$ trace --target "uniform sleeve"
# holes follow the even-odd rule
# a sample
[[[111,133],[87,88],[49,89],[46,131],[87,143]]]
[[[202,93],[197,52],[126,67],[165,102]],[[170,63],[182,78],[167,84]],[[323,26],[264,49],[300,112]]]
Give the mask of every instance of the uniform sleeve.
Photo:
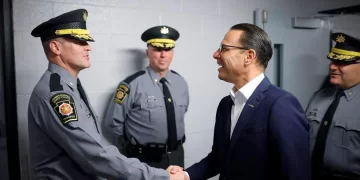
[[[33,112],[38,117],[37,122],[42,129],[47,134],[51,136],[52,140],[58,144],[83,170],[89,173],[95,174],[98,176],[110,179],[159,180],[168,180],[170,175],[164,170],[150,167],[134,158],[127,158],[119,153],[119,152],[115,146],[107,146],[102,143],[102,137],[96,130],[92,124],[87,121],[85,117],[82,117],[81,113],[76,111],[75,102],[70,99],[69,101],[62,101],[66,103],[54,103],[54,96],[50,99],[42,99],[37,102],[32,103]]]
[[[124,134],[124,124],[127,114],[131,108],[132,106],[133,101],[133,97],[135,93],[133,90],[131,90],[129,85],[123,82],[121,82],[116,90],[117,91],[113,94],[108,107],[106,116],[104,120],[104,123],[105,127],[108,131],[113,133],[119,136],[123,136]]]
[[[186,90],[186,96],[187,100],[186,113],[188,110],[188,108],[190,104],[190,100],[189,89],[187,82],[185,80]]]

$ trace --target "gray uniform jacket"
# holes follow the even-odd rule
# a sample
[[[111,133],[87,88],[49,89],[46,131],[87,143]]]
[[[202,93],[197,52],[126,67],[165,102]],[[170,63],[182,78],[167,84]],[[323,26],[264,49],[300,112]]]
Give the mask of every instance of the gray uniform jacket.
[[[90,107],[95,117],[93,117],[90,111],[80,96],[77,86],[77,79],[64,69],[54,64],[50,63],[48,69],[41,78],[35,87],[29,102],[28,113],[28,123],[30,144],[31,164],[34,177],[31,179],[76,180],[89,180],[102,179],[98,177],[113,179],[146,180],[168,180],[169,176],[167,172],[163,170],[150,167],[140,162],[134,158],[127,158],[119,153],[116,147],[105,145],[101,134],[97,116],[94,110]]]
[[[104,123],[106,128],[110,131],[120,136],[124,135],[124,128],[128,139],[135,139],[136,143],[144,145],[147,143],[166,143],[168,138],[166,109],[163,95],[162,84],[158,81],[162,78],[150,67],[147,68],[136,73],[128,77],[124,80],[120,82],[119,86],[110,103]],[[189,95],[188,86],[184,78],[174,71],[170,70],[165,77],[167,85],[171,93],[174,104],[176,118],[177,136],[179,141],[185,134],[184,123],[184,117],[189,105]]]
[[[340,101],[333,117],[333,120],[328,133],[327,138],[324,155],[324,164],[326,169],[332,173],[339,174],[360,175],[360,84],[344,91],[345,95],[340,98]],[[312,153],[315,143],[317,134],[322,120],[328,108],[335,97],[337,90],[336,88],[328,88],[326,89],[320,90],[313,95],[306,110],[306,115],[310,124],[310,149]]]

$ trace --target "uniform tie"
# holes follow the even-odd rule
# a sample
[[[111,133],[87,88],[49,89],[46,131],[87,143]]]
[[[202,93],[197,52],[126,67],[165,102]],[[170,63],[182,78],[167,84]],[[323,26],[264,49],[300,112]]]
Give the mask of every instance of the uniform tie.
[[[341,89],[340,91],[338,91],[335,98],[327,110],[322,120],[318,131],[314,148],[312,155],[312,174],[316,177],[320,175],[321,176],[324,172],[324,154],[327,136],[330,127],[332,122],[333,116],[336,110],[339,103],[340,97],[344,95],[344,93]]]
[[[175,117],[175,113],[173,101],[171,94],[165,82],[167,81],[165,80],[167,79],[163,78],[159,81],[162,83],[163,87],[163,92],[165,103],[167,116],[168,132],[168,141],[167,143],[169,147],[170,148],[172,149],[176,147],[177,139],[177,133]]]
[[[94,119],[95,119],[95,117],[89,105],[88,101],[86,97],[85,92],[83,88],[79,79],[78,77],[77,82],[77,88],[79,92],[81,97],[85,103],[91,114]]]

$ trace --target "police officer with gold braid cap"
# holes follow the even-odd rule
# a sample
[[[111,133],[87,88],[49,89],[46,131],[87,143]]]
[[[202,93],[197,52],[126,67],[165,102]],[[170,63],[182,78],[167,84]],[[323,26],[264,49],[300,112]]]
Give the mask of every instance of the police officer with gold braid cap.
[[[329,69],[330,83],[334,86],[317,91],[311,99],[306,110],[306,115],[309,121],[311,127],[310,134],[310,149],[312,153],[312,166],[313,180],[351,180],[360,179],[360,115],[359,111],[360,103],[360,41],[359,39],[343,33],[333,33],[332,38],[336,43],[327,57],[330,61]]]
[[[189,104],[189,92],[187,83],[183,77],[173,70],[168,69],[173,58],[175,43],[179,36],[179,32],[171,27],[164,25],[150,28],[141,35],[141,38],[147,45],[146,53],[149,60],[149,66],[142,70],[130,75],[120,82],[109,105],[107,114],[103,125],[119,139],[124,139],[123,143],[120,143],[119,147],[123,147],[124,154],[128,157],[135,157],[153,167],[166,168],[170,165],[184,166],[184,150],[182,145],[185,141],[185,128],[184,120]]]
[[[41,24],[34,29],[31,34],[35,37],[40,37],[49,63],[47,69],[35,87],[31,95],[28,108],[28,124],[30,143],[31,166],[33,173],[32,179],[59,179],[80,180],[111,179],[158,180],[179,179],[184,178],[183,174],[179,174],[174,176],[162,169],[153,168],[141,162],[135,158],[128,158],[119,153],[118,149],[114,146],[104,144],[103,137],[100,130],[99,120],[97,115],[90,103],[87,95],[81,84],[78,75],[81,70],[90,67],[89,52],[91,49],[87,41],[94,41],[86,27],[86,21],[88,13],[85,9],[78,9],[60,15]]]

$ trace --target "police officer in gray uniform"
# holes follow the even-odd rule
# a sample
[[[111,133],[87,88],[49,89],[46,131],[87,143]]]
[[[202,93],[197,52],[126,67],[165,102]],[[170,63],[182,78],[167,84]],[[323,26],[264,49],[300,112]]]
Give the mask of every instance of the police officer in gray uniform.
[[[114,133],[116,137],[125,138],[124,149],[124,154],[130,157],[135,157],[144,162],[154,167],[165,168],[172,165],[184,166],[184,150],[182,145],[185,141],[184,117],[189,105],[189,95],[188,86],[183,77],[173,70],[169,70],[169,66],[172,60],[175,42],[179,37],[178,31],[171,27],[167,26],[157,26],[148,29],[142,34],[141,38],[147,45],[146,53],[150,62],[147,68],[129,76],[120,82],[112,100],[109,105],[107,115],[104,122],[108,130]]]
[[[73,180],[92,180],[106,178],[112,179],[153,180],[163,179],[163,180],[184,178],[184,175],[173,176],[163,169],[158,169],[150,167],[134,158],[128,158],[120,154],[115,146],[109,146],[105,145],[101,133],[98,118],[94,110],[88,101],[88,98],[77,76],[80,70],[90,67],[89,58],[89,52],[91,49],[87,41],[93,41],[86,27],[86,21],[88,13],[85,9],[78,9],[61,15],[45,22],[36,27],[32,32],[33,37],[40,37],[46,54],[49,61],[49,66],[35,87],[30,99],[28,109],[28,123],[30,143],[31,165],[33,171],[33,175],[32,179]]]
[[[317,91],[311,99],[306,110],[306,114],[311,126],[310,135],[310,149],[312,153],[312,166],[313,180],[340,180],[360,179],[360,114],[359,110],[360,104],[360,40],[343,33],[334,33],[331,38],[337,43],[327,56],[331,61],[329,66],[330,72],[330,83],[335,87],[330,87]]]

